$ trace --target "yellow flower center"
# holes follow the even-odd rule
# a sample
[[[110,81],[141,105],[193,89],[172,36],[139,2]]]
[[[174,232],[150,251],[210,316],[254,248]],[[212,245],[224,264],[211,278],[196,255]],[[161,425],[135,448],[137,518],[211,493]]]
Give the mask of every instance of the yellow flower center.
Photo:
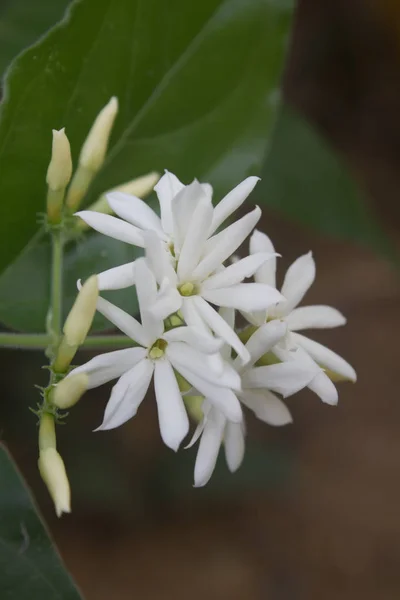
[[[165,353],[165,350],[168,344],[164,339],[158,339],[153,345],[149,351],[149,358],[153,359],[154,360],[159,359],[163,357]]]
[[[186,297],[196,295],[197,291],[194,284],[191,282],[187,282],[179,286],[178,291],[179,291],[181,295]]]

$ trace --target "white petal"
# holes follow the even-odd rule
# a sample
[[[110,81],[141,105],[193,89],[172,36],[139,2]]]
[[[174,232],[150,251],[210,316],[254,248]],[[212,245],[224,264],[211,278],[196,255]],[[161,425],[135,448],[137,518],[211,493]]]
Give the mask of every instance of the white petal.
[[[282,300],[282,296],[280,292],[269,285],[257,283],[240,283],[229,287],[209,290],[201,288],[201,294],[204,299],[218,306],[225,306],[249,312],[265,309],[276,304]]]
[[[234,330],[235,326],[235,310],[232,308],[220,307],[218,312],[220,316],[224,319],[231,329]],[[232,353],[230,345],[225,343],[222,348],[220,352],[221,355],[224,360],[229,361]],[[238,364],[242,365],[242,361],[238,356],[237,358]]]
[[[192,273],[199,261],[203,251],[205,242],[208,236],[208,231],[210,227],[213,215],[213,206],[209,197],[204,197],[199,199],[188,226],[183,244],[181,250],[177,268],[178,276],[181,282],[190,280]]]
[[[133,340],[143,346],[147,346],[148,338],[144,329],[140,323],[133,317],[118,307],[103,298],[99,297],[97,301],[97,310],[119,329]]]
[[[250,194],[259,180],[260,178],[253,176],[247,178],[239,184],[224,197],[216,206],[214,210],[214,214],[211,228],[209,234],[210,235],[215,232],[224,221],[240,207]]]
[[[127,221],[140,229],[147,230],[154,230],[165,239],[166,237],[162,229],[161,220],[151,207],[142,200],[132,195],[126,194],[116,191],[106,194],[107,200],[113,211],[122,219]]]
[[[245,446],[244,436],[242,424],[227,422],[224,431],[224,442],[226,462],[230,471],[235,472],[240,466],[244,458]]]
[[[273,426],[282,426],[292,422],[292,417],[286,405],[274,394],[267,389],[257,390],[244,389],[240,395],[240,399],[243,404],[253,411],[257,418]]]
[[[323,367],[327,368],[352,381],[356,381],[357,377],[355,370],[351,365],[336,353],[324,346],[298,333],[292,333],[292,338],[294,342],[300,346],[319,364]]]
[[[240,283],[246,278],[251,277],[260,266],[267,261],[272,259],[275,255],[266,253],[260,253],[248,256],[231,265],[205,280],[202,285],[202,289],[213,289],[230,286]]]
[[[300,307],[293,310],[286,319],[289,329],[293,331],[305,329],[322,328],[333,328],[346,324],[346,319],[342,313],[333,307],[321,305],[314,305],[312,306]]]
[[[258,361],[264,354],[270,351],[273,346],[286,334],[287,327],[285,322],[278,320],[273,320],[260,326],[249,339],[246,344],[246,349],[250,352],[251,359],[249,363],[247,363],[246,368],[248,368]],[[234,362],[234,366],[240,367],[240,364],[237,357]]]
[[[201,185],[196,179],[189,185],[182,189],[175,197],[172,203],[173,229],[174,242],[178,249],[182,248],[183,243],[190,225],[193,215],[199,201],[204,198],[208,198]]]
[[[160,205],[161,219],[163,230],[171,236],[173,229],[172,211],[171,204],[173,198],[185,187],[174,174],[166,171],[164,176],[161,177],[154,189],[156,191]]]
[[[195,305],[195,297],[183,297],[181,311],[185,322],[188,326],[192,326],[197,328],[202,329],[210,333],[212,332],[206,323],[205,323]]]
[[[157,402],[158,414],[161,435],[165,444],[173,450],[177,451],[181,442],[188,432],[189,428],[189,421],[176,378],[170,363],[166,360],[160,359],[155,362],[154,379],[155,394]]]
[[[107,404],[102,425],[95,431],[112,429],[121,425],[127,421],[135,415],[140,404],[144,398],[148,389],[153,373],[153,363],[147,359],[143,359],[121,377],[113,388],[110,399]]]
[[[282,293],[286,300],[282,305],[283,314],[288,315],[300,302],[314,281],[315,277],[315,263],[311,251],[295,260],[289,268],[286,273],[282,289]]]
[[[220,410],[225,415],[227,419],[236,422],[241,422],[243,417],[240,403],[233,391],[231,389],[212,384],[201,377],[195,374],[190,370],[176,364],[174,365],[172,359],[171,361],[174,367],[200,394],[208,398],[210,402]]]
[[[324,372],[321,372],[315,376],[308,386],[308,388],[318,395],[323,402],[330,405],[336,405],[338,402],[338,393],[336,388],[334,384]]]
[[[243,388],[264,388],[272,390],[281,394],[285,397],[292,395],[308,385],[319,371],[318,368],[310,367],[299,361],[292,361],[272,365],[255,367],[246,372],[242,377]]]
[[[205,485],[209,480],[214,470],[223,436],[225,421],[224,416],[217,410],[215,409],[210,412],[201,437],[195,464],[194,479],[194,483],[195,487],[200,487]]]
[[[102,354],[92,359],[86,363],[72,370],[68,375],[82,373],[87,373],[89,377],[88,389],[94,388],[114,379],[119,377],[124,373],[129,370],[145,357],[146,353],[145,348],[129,348]]]
[[[185,449],[189,449],[197,442],[201,435],[203,431],[209,414],[212,409],[213,411],[213,406],[206,397],[202,402],[201,409],[203,414],[203,418],[198,424],[189,443],[185,447]]]
[[[157,319],[163,321],[172,314],[177,312],[182,307],[182,297],[175,286],[171,285],[171,281],[166,278],[162,282],[160,288],[157,293],[155,300],[148,308],[152,315]]]
[[[195,280],[203,280],[213,272],[226,260],[232,255],[243,242],[257,223],[261,216],[261,210],[257,207],[252,211],[225,229],[208,240],[205,246],[204,257],[192,274]]]
[[[249,353],[235,332],[226,322],[203,298],[197,296],[193,297],[194,305],[202,318],[213,332],[235,350],[240,357],[243,363],[249,362],[250,358]]]
[[[149,340],[154,341],[161,336],[164,330],[163,320],[151,313],[151,308],[154,304],[157,296],[157,287],[155,278],[152,272],[149,268],[144,257],[136,260],[136,288],[142,324],[144,330]]]
[[[218,373],[210,369],[205,368],[206,356],[194,348],[182,342],[170,342],[166,350],[167,355],[173,363],[176,369],[180,372],[181,368],[189,370],[194,374],[208,382],[218,386],[222,386],[237,390],[241,389],[240,378],[237,372],[227,363],[225,363],[223,371]]]
[[[184,342],[201,352],[208,354],[213,354],[219,351],[223,342],[219,339],[201,329],[190,326],[183,326],[172,329],[163,335],[164,339],[170,342]]]
[[[129,287],[135,284],[135,261],[116,267],[111,268],[97,275],[98,279],[98,287],[99,291],[110,290],[116,290]]]
[[[166,248],[165,242],[162,241],[155,231],[144,231],[143,235],[145,247],[146,259],[149,267],[153,273],[158,284],[161,284],[166,277],[174,286],[178,280],[174,269],[171,263],[171,257]]]
[[[133,225],[115,217],[93,211],[81,211],[74,214],[83,220],[90,226],[98,232],[118,240],[140,247],[144,247],[144,242],[141,230]]]
[[[274,247],[269,237],[265,234],[258,230],[255,230],[250,239],[250,253],[254,254],[262,252],[265,253],[275,253]],[[276,254],[267,262],[262,265],[255,274],[255,280],[259,283],[264,283],[276,287]]]

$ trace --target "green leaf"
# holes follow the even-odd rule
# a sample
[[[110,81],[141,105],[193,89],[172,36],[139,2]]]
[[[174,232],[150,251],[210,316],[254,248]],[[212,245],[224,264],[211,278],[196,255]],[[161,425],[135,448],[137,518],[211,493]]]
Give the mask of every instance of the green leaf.
[[[103,169],[91,188],[87,202],[96,199],[100,193],[134,177],[155,170],[169,169],[187,183],[195,177],[213,183],[217,199],[247,175],[260,172],[267,136],[273,124],[277,103],[277,91],[291,14],[287,7],[283,9],[273,0],[206,0],[199,2],[152,0],[82,0],[73,4],[69,17],[33,47],[20,56],[9,71],[0,124],[0,272],[13,261],[17,268],[6,271],[7,285],[1,281],[0,316],[10,327],[21,328],[21,315],[14,314],[12,303],[18,302],[17,288],[22,292],[33,271],[39,273],[40,287],[28,307],[35,325],[29,325],[29,316],[23,317],[24,328],[36,329],[47,308],[48,277],[38,263],[49,264],[48,249],[35,249],[35,257],[26,257],[28,242],[37,233],[36,214],[43,210],[46,191],[44,179],[50,155],[51,129],[65,126],[72,145],[75,164],[82,143],[99,109],[115,94],[120,100],[120,110],[111,140],[111,148]],[[107,261],[97,255],[95,272],[117,265],[119,257],[111,249]],[[72,260],[67,277],[73,281],[85,275]],[[23,262],[31,269],[22,268],[18,256],[25,249]]]
[[[2,0],[0,7],[0,76],[3,74],[13,58],[25,48],[35,42],[39,36],[43,35],[55,22],[61,18],[70,0],[40,0],[40,2],[33,2],[30,0]]]
[[[78,600],[82,598],[61,561],[39,517],[32,498],[8,453],[4,447],[0,445],[0,573],[0,597],[5,600]]]
[[[361,195],[359,187],[344,164],[329,145],[308,122],[288,106],[283,106],[279,113],[270,148],[264,164],[261,183],[256,188],[255,195],[260,203],[275,209],[293,220],[327,234],[341,238],[366,244],[391,257],[396,255],[388,238],[381,229]]]

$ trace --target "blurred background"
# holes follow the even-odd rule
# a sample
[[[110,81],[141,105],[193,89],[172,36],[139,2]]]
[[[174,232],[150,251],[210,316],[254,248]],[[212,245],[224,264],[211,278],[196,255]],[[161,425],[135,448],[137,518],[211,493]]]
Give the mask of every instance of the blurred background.
[[[348,327],[312,335],[351,361],[360,377],[356,385],[341,383],[339,407],[324,406],[317,397],[305,391],[288,400],[295,424],[277,430],[248,417],[248,446],[244,464],[238,474],[230,475],[222,461],[206,489],[192,489],[192,476],[196,448],[175,455],[160,442],[154,401],[144,402],[136,418],[114,432],[90,433],[99,424],[110,389],[92,390],[70,415],[67,427],[59,427],[59,446],[68,468],[73,492],[73,514],[57,521],[49,498],[37,472],[37,452],[33,415],[25,409],[36,402],[32,385],[43,362],[41,354],[1,351],[3,402],[0,409],[1,433],[32,489],[68,568],[88,600],[144,598],[158,599],[281,600],[377,600],[399,599],[400,595],[400,409],[398,387],[400,314],[398,274],[390,262],[359,245],[337,241],[294,224],[264,207],[261,228],[268,233],[283,256],[279,263],[281,277],[294,258],[312,248],[317,264],[317,280],[306,298],[307,303],[332,304],[348,317]],[[400,240],[400,75],[400,6],[397,0],[300,0],[295,21],[294,38],[284,76],[284,93],[288,102],[306,116],[342,155],[364,192],[364,201],[373,208],[396,245]],[[87,352],[78,359],[88,360]]]

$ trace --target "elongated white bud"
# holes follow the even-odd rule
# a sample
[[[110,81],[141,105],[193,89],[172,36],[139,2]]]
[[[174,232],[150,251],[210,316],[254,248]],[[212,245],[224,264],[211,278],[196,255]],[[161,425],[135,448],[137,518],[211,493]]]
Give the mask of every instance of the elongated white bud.
[[[100,112],[96,118],[88,135],[83,145],[80,155],[79,164],[90,171],[96,173],[101,167],[104,161],[107,150],[109,139],[116,115],[118,111],[118,101],[116,97],[112,97],[106,106]]]
[[[38,465],[41,476],[46,485],[54,503],[56,513],[59,518],[64,513],[71,513],[70,498],[70,487],[63,460],[55,448],[47,448],[40,451]]]
[[[46,181],[49,188],[53,191],[64,190],[70,181],[72,173],[72,161],[69,141],[65,133],[65,129],[63,128],[60,130],[53,130],[52,153],[51,160],[48,167]]]
[[[76,404],[87,389],[89,381],[89,376],[85,373],[80,373],[68,376],[55,386],[51,395],[51,400],[54,405],[61,409],[66,409],[71,407]]]
[[[66,341],[70,346],[80,346],[84,341],[91,326],[96,309],[96,306],[99,293],[97,276],[93,275],[86,281],[79,292],[74,304],[65,322],[63,330]]]

